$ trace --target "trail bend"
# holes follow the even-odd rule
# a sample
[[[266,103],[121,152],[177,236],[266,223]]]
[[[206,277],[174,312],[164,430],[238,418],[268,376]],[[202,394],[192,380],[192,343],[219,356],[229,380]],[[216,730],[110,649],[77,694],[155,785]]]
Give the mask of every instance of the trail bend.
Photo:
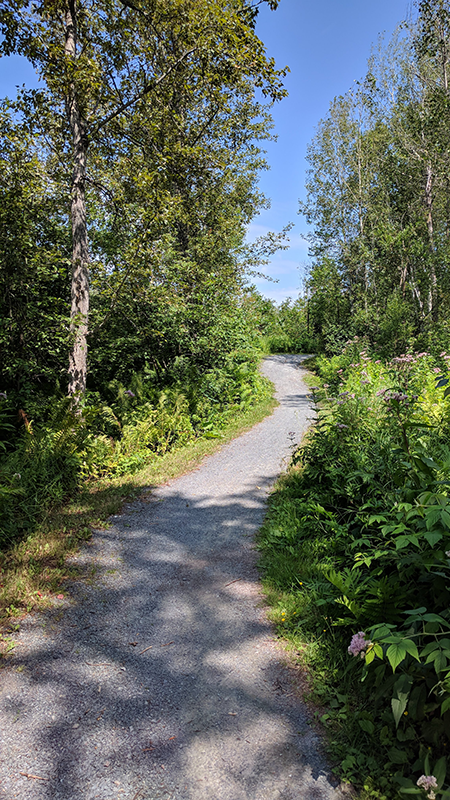
[[[0,672],[0,799],[41,800],[274,800],[341,800],[340,790],[334,788],[306,710],[295,687],[295,672],[289,671],[261,604],[253,536],[263,521],[268,493],[308,424],[311,412],[301,368],[302,356],[273,356],[266,359],[262,370],[274,382],[279,405],[272,415],[207,459],[195,470],[155,490],[148,501],[133,502],[104,530],[96,531],[91,543],[75,559],[98,570],[93,582],[74,582],[67,599],[46,613],[26,617],[17,638],[16,654],[8,667]]]

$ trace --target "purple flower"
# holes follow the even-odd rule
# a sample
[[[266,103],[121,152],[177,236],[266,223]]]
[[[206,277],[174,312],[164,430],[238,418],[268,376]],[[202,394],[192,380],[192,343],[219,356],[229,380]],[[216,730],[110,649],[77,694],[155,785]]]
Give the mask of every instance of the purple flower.
[[[347,429],[348,427],[347,425],[340,423],[336,423],[336,427],[341,430],[343,429]]]
[[[423,788],[426,793],[428,800],[435,800],[436,795],[435,794],[434,789],[438,789],[438,785],[436,777],[432,775],[427,776],[423,775],[416,782],[419,787]]]
[[[372,642],[364,637],[367,635],[362,630],[352,636],[351,642],[348,648],[348,653],[356,657],[356,656],[361,655],[361,658],[364,658],[365,652],[368,646],[372,644]]]
[[[127,395],[130,397],[135,397],[135,394],[130,390],[126,390],[125,393]]]
[[[4,392],[0,392],[0,398],[2,398],[6,400],[7,398],[7,394]]]

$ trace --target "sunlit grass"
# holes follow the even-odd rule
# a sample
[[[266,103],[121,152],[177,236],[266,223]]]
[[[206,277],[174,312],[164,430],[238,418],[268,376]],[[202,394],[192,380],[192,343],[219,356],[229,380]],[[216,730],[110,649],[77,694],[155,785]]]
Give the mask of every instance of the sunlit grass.
[[[8,619],[20,617],[27,612],[48,607],[59,594],[64,594],[64,585],[66,581],[76,577],[83,577],[78,569],[68,565],[68,557],[79,549],[82,543],[90,539],[93,528],[100,528],[108,524],[108,517],[121,511],[124,502],[150,492],[153,488],[196,468],[205,457],[212,454],[229,441],[252,427],[271,413],[277,404],[272,398],[265,398],[247,410],[237,410],[234,417],[221,432],[220,438],[208,439],[201,438],[161,456],[156,456],[142,469],[134,474],[88,482],[82,488],[76,497],[52,510],[28,536],[5,552],[0,553],[1,580],[0,585],[0,622],[5,623]]]

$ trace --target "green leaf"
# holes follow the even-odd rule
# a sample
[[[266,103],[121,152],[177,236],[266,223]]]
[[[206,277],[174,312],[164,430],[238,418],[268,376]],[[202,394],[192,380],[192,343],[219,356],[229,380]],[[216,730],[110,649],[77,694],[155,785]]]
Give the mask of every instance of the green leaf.
[[[437,641],[434,641],[430,642],[422,649],[420,653],[420,657],[423,658],[431,653],[441,647],[441,644]]]
[[[395,673],[396,668],[402,663],[406,656],[407,650],[404,644],[403,640],[396,644],[391,644],[388,648],[386,654],[392,669]]]
[[[418,607],[420,608],[404,611],[403,613],[406,615],[421,615],[425,613],[426,613],[427,609],[426,607]]]
[[[383,650],[381,646],[377,643],[375,643],[373,647],[373,651],[374,650],[376,656],[381,659],[383,658]]]
[[[444,618],[439,615],[432,613],[428,613],[423,615],[423,619],[428,622],[438,622],[444,624],[448,626],[448,624]]]
[[[403,642],[406,649],[409,654],[413,656],[417,661],[421,661],[420,660],[417,647],[415,643],[415,642],[410,639],[404,639]]]
[[[423,535],[426,540],[431,547],[432,547],[443,538],[443,535],[438,532],[428,531],[423,533]]]
[[[447,664],[447,659],[442,651],[439,651],[436,658],[434,660],[434,666],[436,673],[438,673],[442,671],[446,668]]]
[[[410,544],[410,537],[408,536],[400,536],[396,538],[395,543],[396,550],[404,549],[406,547]]]
[[[358,723],[362,730],[370,734],[373,734],[375,729],[372,721],[367,719],[360,719],[359,718]]]
[[[447,696],[441,705],[441,715],[445,713],[446,711],[450,709],[450,696]]]
[[[408,758],[407,753],[403,750],[393,747],[388,751],[388,757],[391,762],[395,764],[403,764],[407,762]]]
[[[409,696],[413,680],[411,676],[406,674],[402,674],[395,683],[393,689],[393,696],[391,703],[392,710],[396,725],[398,728],[399,723],[404,712],[405,712]]]
[[[439,790],[441,788],[445,780],[447,768],[446,757],[442,756],[436,763],[434,766],[432,775],[433,774],[436,778]]]

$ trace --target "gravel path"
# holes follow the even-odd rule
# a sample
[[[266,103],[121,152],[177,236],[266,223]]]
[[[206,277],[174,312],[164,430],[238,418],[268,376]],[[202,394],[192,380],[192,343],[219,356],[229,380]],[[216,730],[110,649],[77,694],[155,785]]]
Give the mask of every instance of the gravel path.
[[[154,491],[149,500],[132,503],[106,530],[96,531],[92,541],[75,560],[98,568],[95,580],[74,582],[67,600],[57,601],[48,613],[28,616],[22,623],[13,660],[0,673],[1,800],[161,800],[338,800],[342,795],[333,788],[305,709],[295,689],[296,672],[283,665],[283,655],[261,606],[252,537],[263,519],[266,495],[307,425],[310,410],[301,373],[301,356],[272,356],[265,361],[264,371],[275,383],[280,404],[273,415],[205,460],[200,468]]]

